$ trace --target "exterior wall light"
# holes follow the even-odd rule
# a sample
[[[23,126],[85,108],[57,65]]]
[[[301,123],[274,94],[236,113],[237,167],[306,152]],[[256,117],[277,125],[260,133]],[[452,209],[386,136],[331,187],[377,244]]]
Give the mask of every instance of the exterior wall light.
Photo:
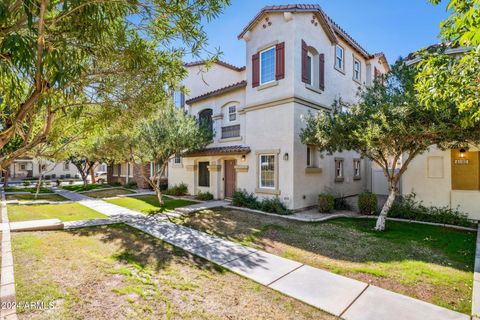
[[[283,157],[283,160],[288,161],[289,157],[289,154],[287,153],[285,153]]]
[[[460,157],[463,158],[465,157],[466,150],[463,148],[459,150],[460,152]]]
[[[246,161],[246,156],[244,155],[241,156],[241,161],[244,162]]]

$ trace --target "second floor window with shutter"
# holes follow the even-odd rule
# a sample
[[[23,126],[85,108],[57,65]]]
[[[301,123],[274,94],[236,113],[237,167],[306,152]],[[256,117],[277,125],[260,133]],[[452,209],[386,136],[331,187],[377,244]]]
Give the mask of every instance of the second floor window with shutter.
[[[260,84],[264,84],[275,80],[275,67],[276,69],[275,60],[275,47],[271,47],[271,48],[265,50],[261,52],[260,53]]]

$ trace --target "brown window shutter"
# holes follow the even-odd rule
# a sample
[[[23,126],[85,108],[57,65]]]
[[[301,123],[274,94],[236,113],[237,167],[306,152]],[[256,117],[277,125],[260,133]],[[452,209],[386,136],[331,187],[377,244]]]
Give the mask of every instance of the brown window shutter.
[[[276,80],[284,79],[285,75],[285,55],[284,42],[283,42],[276,45]]]
[[[259,86],[259,80],[260,82],[259,75],[259,53],[255,53],[257,54],[252,55],[252,87],[256,87]]]
[[[306,43],[303,39],[302,42],[301,47],[302,71],[302,82],[307,83],[309,82],[308,75],[308,70],[307,72],[308,65],[307,67],[308,61],[307,63],[308,55],[308,48]]]
[[[326,89],[325,88],[325,56],[323,53],[319,55],[319,88],[322,90]]]

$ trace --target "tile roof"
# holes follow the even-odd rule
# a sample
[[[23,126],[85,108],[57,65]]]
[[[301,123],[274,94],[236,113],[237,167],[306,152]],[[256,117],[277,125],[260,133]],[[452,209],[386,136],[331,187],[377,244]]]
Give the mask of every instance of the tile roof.
[[[207,156],[215,155],[234,154],[238,155],[243,154],[247,154],[251,152],[251,151],[250,147],[243,146],[239,145],[233,145],[235,146],[216,147],[206,148],[192,151],[182,154],[183,157]]]
[[[238,67],[231,64],[220,60],[217,60],[213,62],[215,63],[238,72],[245,70],[246,66]],[[189,62],[184,64],[185,67],[188,67],[202,65],[206,63],[206,60],[198,60],[200,61],[195,61]]]
[[[205,99],[211,97],[217,96],[224,93],[235,90],[235,89],[245,87],[248,83],[244,80],[241,81],[233,84],[231,84],[222,88],[218,89],[208,92],[196,97],[191,98],[187,100],[186,99],[186,104],[190,105],[191,104]]]
[[[254,24],[259,20],[264,13],[271,12],[314,12],[320,14],[321,17],[327,21],[327,25],[325,25],[327,34],[329,33],[329,29],[333,29],[333,32],[337,35],[342,38],[367,58],[373,57],[357,42],[343,29],[328,16],[324,12],[319,5],[315,4],[291,4],[287,5],[279,5],[267,6],[262,9],[247,25],[238,36],[240,40],[246,32],[251,29]]]

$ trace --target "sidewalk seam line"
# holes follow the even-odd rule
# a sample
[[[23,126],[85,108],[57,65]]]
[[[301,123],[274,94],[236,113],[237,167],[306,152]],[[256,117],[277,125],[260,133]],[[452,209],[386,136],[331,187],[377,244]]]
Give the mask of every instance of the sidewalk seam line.
[[[272,281],[268,284],[266,286],[268,287],[279,280],[289,275],[295,271],[299,269],[304,266],[305,266],[305,264],[301,264],[301,265],[295,268],[281,276],[276,279]]]
[[[360,297],[365,291],[369,288],[370,284],[367,284],[367,285],[352,301],[339,315],[339,318],[341,318],[346,312]]]

